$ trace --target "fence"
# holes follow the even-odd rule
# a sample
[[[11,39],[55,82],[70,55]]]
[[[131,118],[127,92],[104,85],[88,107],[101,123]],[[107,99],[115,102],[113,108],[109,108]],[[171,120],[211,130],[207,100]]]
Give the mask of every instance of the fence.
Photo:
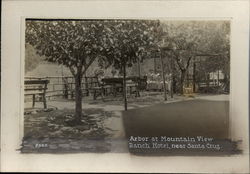
[[[46,98],[51,99],[57,97],[69,98],[73,98],[75,94],[75,82],[74,77],[70,76],[51,76],[47,77],[25,77],[25,79],[26,81],[31,80],[49,80],[49,82],[47,86],[46,97]],[[98,81],[97,77],[83,77],[82,82],[82,91],[83,95],[88,96],[90,95],[90,89],[94,87],[98,86]]]

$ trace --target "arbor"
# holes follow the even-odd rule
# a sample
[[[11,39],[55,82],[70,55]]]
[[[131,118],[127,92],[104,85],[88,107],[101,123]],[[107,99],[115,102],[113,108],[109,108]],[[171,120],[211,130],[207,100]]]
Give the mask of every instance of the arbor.
[[[38,55],[44,55],[46,61],[53,62],[63,65],[69,68],[75,80],[75,119],[78,123],[81,119],[82,115],[82,97],[81,84],[83,75],[94,61],[100,54],[100,52],[104,49],[103,45],[104,45],[102,38],[103,30],[103,21],[83,20],[26,20],[26,42],[34,46],[37,51]]]
[[[220,68],[224,66],[225,71],[229,69],[229,66],[225,67],[229,61],[229,34],[230,26],[229,22],[225,21],[166,21],[162,24],[167,33],[165,46],[171,50],[171,56],[175,63],[175,67],[179,70],[180,74],[179,81],[179,92],[183,95],[183,87],[184,83],[191,60],[195,58],[197,54],[204,53],[209,55],[216,54],[222,54],[228,56],[221,56],[220,59],[211,56],[211,57],[206,64],[207,70],[208,66],[215,68]]]
[[[211,56],[206,60],[206,64],[210,67],[212,73],[213,72],[221,70],[223,72],[224,76],[224,83],[226,90],[229,90],[230,68],[230,22],[228,21],[223,21],[216,27],[212,27],[215,31],[213,35],[211,36],[210,41],[207,46],[209,52],[213,54],[218,54],[218,56]]]
[[[183,94],[183,90],[185,78],[187,74],[187,71],[190,65],[191,59],[195,56],[199,40],[201,39],[200,30],[197,30],[197,23],[193,22],[171,22],[173,23],[168,23],[166,27],[167,27],[168,37],[168,47],[170,47],[173,60],[174,60],[180,73],[179,90],[180,93]]]
[[[126,83],[126,67],[131,67],[135,62],[143,61],[143,57],[149,52],[148,49],[154,45],[154,38],[157,26],[159,25],[159,21],[155,20],[111,20],[105,22],[104,30],[106,34],[103,39],[105,43],[104,47],[105,47],[103,54],[105,56],[103,57],[109,65],[109,66],[113,66],[120,71],[123,75],[123,87],[124,105],[124,109],[127,110]]]

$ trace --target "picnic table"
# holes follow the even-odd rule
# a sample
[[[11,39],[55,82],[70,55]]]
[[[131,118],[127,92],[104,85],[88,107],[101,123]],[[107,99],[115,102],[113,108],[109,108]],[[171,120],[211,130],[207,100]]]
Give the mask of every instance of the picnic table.
[[[150,91],[163,91],[164,89],[163,81],[147,81],[147,90]],[[166,87],[169,92],[170,90],[170,83],[168,82],[164,82],[166,83]]]
[[[117,94],[118,93],[122,93],[123,89],[123,78],[119,77],[114,77],[112,78],[104,78],[102,79],[102,83],[105,85],[109,85],[111,86],[111,90],[110,93],[112,93],[115,97]],[[139,97],[139,77],[127,77],[126,80],[126,85],[127,89],[130,94],[135,93],[137,97],[138,95]]]

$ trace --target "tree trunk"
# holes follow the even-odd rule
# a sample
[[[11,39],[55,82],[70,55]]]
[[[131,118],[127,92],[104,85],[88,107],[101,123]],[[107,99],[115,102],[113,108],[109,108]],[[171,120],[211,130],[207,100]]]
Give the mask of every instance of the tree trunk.
[[[173,65],[174,67],[173,62],[173,57],[171,57],[171,65],[170,63],[171,67],[171,75],[170,80],[171,78],[170,83],[171,83],[170,86],[171,84],[170,89],[171,98],[173,98],[174,86],[174,71],[173,67],[174,69]]]
[[[196,80],[196,73],[195,75],[196,71],[196,64],[194,61],[193,66],[193,91],[195,94],[196,90],[196,84],[195,86]]]
[[[173,74],[172,82],[173,84],[172,83],[173,93],[176,93],[177,91],[177,90],[176,87],[177,89],[176,85],[177,87],[176,82],[175,74]]]
[[[184,82],[186,73],[186,70],[182,70],[181,73],[180,86],[180,94],[184,94],[184,89],[183,91],[184,86]]]
[[[88,79],[86,73],[86,72],[85,70],[84,76],[84,80],[85,86],[86,96],[89,96],[89,92]]]
[[[81,85],[82,77],[81,73],[77,73],[76,77],[75,78],[75,118],[77,121],[81,121],[82,113],[82,94]]]
[[[219,70],[217,70],[217,85],[220,86],[220,82],[218,81],[220,81]]]
[[[162,72],[163,85],[164,91],[164,101],[167,101],[167,93],[165,79],[165,73],[163,60],[162,55],[162,53],[160,53],[161,64]]]
[[[207,80],[207,88],[209,88],[210,84],[210,74],[208,73],[206,78]]]
[[[138,74],[139,80],[141,76],[141,69],[140,65],[141,63],[139,59],[139,57],[137,61],[139,62],[137,62]]]
[[[156,65],[156,59],[154,55],[154,74],[158,73],[157,72],[157,71],[156,68],[157,70]]]
[[[123,63],[123,89],[124,103],[124,110],[127,111],[127,100],[126,85],[126,63]]]
[[[173,73],[171,76],[170,85],[170,94],[172,99],[173,97],[173,86],[174,88],[173,83],[173,79],[172,75],[173,77]]]

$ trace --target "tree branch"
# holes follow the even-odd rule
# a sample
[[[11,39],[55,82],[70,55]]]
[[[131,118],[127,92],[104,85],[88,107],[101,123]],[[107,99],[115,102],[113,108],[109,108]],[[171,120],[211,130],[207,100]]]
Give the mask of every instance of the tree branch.
[[[182,66],[178,59],[178,57],[174,52],[174,58],[176,61],[178,66],[181,71],[185,70]]]
[[[69,68],[73,76],[76,77],[76,73],[73,67],[71,66],[69,66]]]
[[[84,73],[85,73],[92,63],[95,61],[96,57],[92,57],[88,64],[86,64],[83,71],[81,72]]]
[[[189,66],[191,60],[193,56],[190,56],[188,59],[185,69],[187,69]]]

